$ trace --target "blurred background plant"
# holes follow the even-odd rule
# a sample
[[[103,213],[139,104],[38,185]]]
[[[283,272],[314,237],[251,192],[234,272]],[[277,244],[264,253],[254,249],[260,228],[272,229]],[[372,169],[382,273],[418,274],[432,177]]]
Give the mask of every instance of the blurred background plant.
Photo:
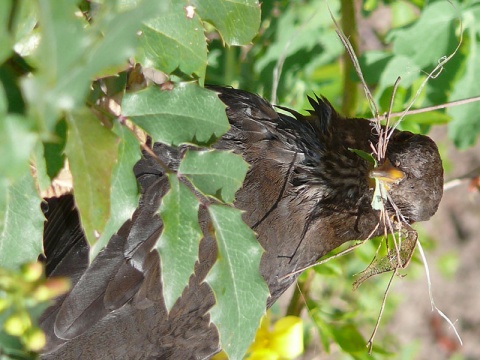
[[[29,1],[6,0],[0,3],[1,30],[0,35],[0,131],[1,137],[0,188],[0,264],[4,269],[0,274],[1,322],[6,336],[0,336],[0,354],[5,358],[22,358],[40,346],[31,344],[25,334],[36,333],[35,318],[43,306],[31,299],[42,280],[25,280],[21,264],[33,262],[41,252],[42,220],[39,201],[55,183],[67,157],[73,167],[73,183],[88,183],[88,178],[96,178],[107,191],[89,194],[77,186],[76,198],[95,196],[105,211],[97,218],[79,206],[85,229],[106,228],[99,240],[89,231],[93,257],[103,247],[116,226],[128,218],[136,205],[138,196],[134,180],[115,185],[114,179],[124,178],[140,154],[137,140],[122,131],[115,120],[120,113],[125,88],[133,92],[155,82],[165,90],[181,82],[230,85],[260,94],[275,103],[302,111],[309,107],[306,96],[315,93],[326,96],[343,115],[373,117],[350,60],[339,40],[325,0],[264,0],[261,5],[261,18],[256,0],[240,1],[218,19],[210,9],[226,9],[225,0],[215,0],[201,4],[197,1],[166,2],[123,0],[75,1],[51,2],[47,0]],[[382,113],[388,110],[394,82],[401,76],[392,111],[403,111],[413,100],[413,109],[479,96],[480,2],[475,0],[453,1],[329,0],[328,5],[356,52],[365,79]],[[299,279],[296,288],[272,308],[270,318],[276,324],[287,314],[292,319],[304,318],[303,340],[306,349],[313,347],[315,355],[332,352],[343,358],[370,359],[365,344],[375,324],[389,276],[375,277],[353,293],[350,279],[370,264],[379,244],[379,239],[365,243],[351,254],[306,271]],[[427,134],[434,125],[448,126],[449,140],[459,148],[466,149],[474,145],[480,131],[480,102],[405,117],[399,128]],[[417,345],[398,343],[396,334],[386,329],[401,299],[398,294],[389,296],[373,352],[375,358],[416,359]],[[459,260],[455,255],[446,255],[438,267],[447,278],[456,272]],[[76,164],[75,153],[89,148],[88,158],[105,170],[100,176],[86,164]],[[420,95],[416,94],[423,81],[441,60],[456,51],[455,56],[427,82]],[[410,279],[423,270],[416,255],[407,271]],[[178,106],[187,109],[200,94],[199,90],[193,90]],[[422,231],[419,238],[426,251],[435,247],[435,241]],[[7,347],[27,347],[22,353],[6,352]],[[87,147],[74,140],[78,136],[87,140]],[[36,173],[32,179],[29,163],[35,163]],[[127,205],[114,202],[115,197],[128,200]],[[122,196],[115,191],[122,186],[128,190]],[[11,326],[14,316],[24,325]],[[260,341],[255,350],[271,342]],[[75,126],[83,121],[88,127]],[[77,130],[77,136],[66,136]]]
[[[48,307],[49,301],[63,294],[69,290],[69,280],[64,278],[53,278],[45,279],[41,262],[33,262],[22,265],[18,271],[9,271],[5,269],[0,269],[0,324],[4,324],[0,330],[0,342],[2,354],[2,358],[11,358],[28,359],[45,345],[45,334],[35,325],[42,312]]]

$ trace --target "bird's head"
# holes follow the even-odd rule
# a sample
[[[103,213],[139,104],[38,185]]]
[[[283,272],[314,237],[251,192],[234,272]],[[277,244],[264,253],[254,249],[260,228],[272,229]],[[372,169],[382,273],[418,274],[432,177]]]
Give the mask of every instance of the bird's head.
[[[428,220],[437,210],[443,193],[443,172],[442,163],[437,146],[429,137],[405,131],[394,130],[388,141],[385,159],[375,168],[365,160],[353,153],[352,148],[371,153],[372,147],[376,148],[379,140],[378,132],[370,121],[358,118],[352,119],[345,118],[336,112],[326,98],[309,99],[314,110],[310,111],[311,115],[308,119],[295,114],[298,119],[313,126],[316,141],[310,141],[307,147],[317,142],[315,156],[311,156],[309,162],[313,164],[308,178],[313,185],[318,182],[330,189],[326,193],[325,200],[335,204],[337,209],[348,208],[359,207],[365,211],[373,197],[372,183],[374,179],[380,180],[388,191],[388,200],[385,205],[390,215],[397,215],[398,220],[404,220],[409,223]],[[309,137],[303,135],[304,139]]]
[[[390,198],[386,206],[394,213],[398,210],[408,223],[427,220],[437,211],[443,192],[443,173],[442,162],[436,145],[429,137],[405,131],[396,131],[391,138],[387,147],[386,160],[382,165],[370,171],[370,176],[385,183]]]

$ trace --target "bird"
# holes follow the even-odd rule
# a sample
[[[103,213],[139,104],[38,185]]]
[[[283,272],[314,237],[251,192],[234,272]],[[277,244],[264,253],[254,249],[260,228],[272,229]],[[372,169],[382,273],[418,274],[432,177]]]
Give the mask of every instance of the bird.
[[[217,149],[231,151],[241,156],[250,166],[243,185],[236,194],[234,206],[243,211],[243,221],[252,228],[264,250],[259,269],[271,293],[265,306],[269,308],[300,275],[294,271],[310,266],[327,253],[348,241],[365,239],[382,234],[385,219],[372,205],[375,179],[380,179],[387,184],[389,196],[385,204],[387,211],[400,211],[403,221],[408,224],[429,219],[438,209],[443,189],[443,167],[436,143],[427,136],[399,130],[392,131],[386,150],[385,161],[375,166],[351,149],[372,153],[379,141],[379,135],[370,121],[360,118],[346,118],[339,114],[325,97],[308,97],[312,108],[307,115],[282,107],[275,107],[258,95],[235,88],[212,85],[207,87],[216,93],[224,105],[231,128],[212,146]],[[200,208],[199,219],[204,235],[199,246],[199,257],[188,285],[171,310],[167,312],[163,299],[158,252],[151,251],[162,230],[163,224],[157,210],[168,189],[168,181],[164,170],[147,151],[133,169],[141,192],[139,205],[131,218],[125,222],[90,265],[88,259],[89,251],[72,194],[46,200],[44,207],[45,218],[44,236],[47,276],[65,276],[71,279],[72,288],[43,313],[40,324],[47,337],[47,344],[40,355],[43,359],[208,359],[220,351],[218,330],[210,320],[209,311],[215,303],[215,297],[204,279],[215,262],[217,251],[215,241],[205,227],[207,214]],[[185,149],[154,142],[151,147],[156,156],[174,172],[178,167]]]

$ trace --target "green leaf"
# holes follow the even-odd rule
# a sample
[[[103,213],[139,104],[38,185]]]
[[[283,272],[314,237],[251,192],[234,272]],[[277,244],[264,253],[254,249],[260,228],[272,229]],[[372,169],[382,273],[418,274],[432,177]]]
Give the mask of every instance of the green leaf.
[[[117,67],[126,65],[129,57],[134,56],[137,39],[136,33],[140,27],[142,21],[156,14],[158,10],[163,8],[164,4],[155,0],[144,0],[124,11],[114,2],[105,2],[96,14],[91,25],[82,17],[75,16],[78,11],[76,0],[54,1],[38,0],[39,16],[40,42],[34,60],[38,67],[34,76],[23,79],[22,86],[26,98],[30,104],[32,113],[39,122],[42,129],[51,132],[61,113],[81,106],[87,96],[93,77],[111,73]]]
[[[0,178],[0,263],[3,268],[14,270],[20,265],[27,262],[35,261],[42,250],[43,224],[44,218],[40,206],[41,200],[36,191],[33,179],[28,171],[12,185],[9,186],[5,178]]]
[[[443,56],[448,56],[456,47],[458,40],[455,35],[455,22],[458,16],[456,8],[448,2],[440,1],[429,4],[422,12],[420,18],[414,25],[404,29],[400,29],[392,31],[393,40],[393,53],[410,58],[419,68],[424,68],[432,65],[436,65]]]
[[[428,128],[432,125],[443,125],[448,123],[451,121],[451,117],[443,111],[428,111],[430,112],[418,114],[409,115],[402,120],[398,127],[398,130],[409,131],[416,133],[425,133],[425,131],[422,131],[422,126]]]
[[[257,71],[272,71],[267,66],[277,63],[278,59],[283,57],[287,58],[292,57],[293,73],[301,60],[303,70],[304,66],[313,70],[337,58],[345,50],[331,26],[331,20],[326,3],[322,2],[318,3],[298,3],[288,7],[278,20],[278,24],[275,29],[274,38],[271,44],[265,49],[265,53],[254,64]],[[338,3],[331,3],[331,9],[334,14],[338,11]],[[315,21],[309,21],[312,17],[312,12],[316,12]],[[288,63],[284,63],[288,71]]]
[[[30,118],[17,114],[11,113],[7,113],[8,109],[8,104],[7,95],[3,83],[0,81],[0,155],[0,178],[8,178],[11,184],[19,177],[23,175],[29,168],[29,158],[32,151],[38,138],[30,129],[32,128],[32,122]]]
[[[350,324],[346,324],[331,328],[335,340],[345,352],[349,353],[362,352],[368,356],[367,352],[366,343],[364,339],[361,334],[355,326]]]
[[[30,118],[15,114],[10,114],[4,115],[0,114],[0,155],[0,177],[5,177],[13,181],[24,174],[29,167],[29,158],[31,153],[38,138],[36,134],[33,133],[29,130],[30,126]]]
[[[176,301],[181,295],[184,289],[188,284],[190,276],[194,273],[194,267],[195,263],[198,259],[199,243],[202,237],[202,233],[198,221],[198,213],[199,203],[197,199],[190,189],[184,184],[180,182],[175,174],[168,174],[168,178],[170,185],[170,189],[163,199],[159,210],[163,223],[163,230],[156,246],[161,258],[161,270],[164,298],[167,311],[170,311]]]
[[[449,125],[449,136],[458,148],[464,149],[474,144],[480,132],[480,117],[477,115],[480,114],[480,102],[475,102],[469,104],[448,108],[447,113],[453,118]],[[478,75],[480,71],[480,63],[479,59],[480,51],[480,44],[472,42],[470,55],[467,59],[466,71],[463,75],[455,84],[451,95],[449,101],[467,98],[475,94],[480,94],[480,83],[478,80]]]
[[[395,28],[403,26],[408,24],[412,22],[417,18],[417,14],[418,10],[410,2],[403,0],[399,1],[391,3],[392,19],[392,27]]]
[[[215,231],[218,249],[218,256],[216,262],[207,276],[206,280],[214,292],[216,303],[210,312],[212,322],[217,326],[220,337],[221,346],[231,359],[241,359],[254,337],[262,316],[265,312],[266,302],[269,292],[265,282],[259,272],[260,261],[263,251],[255,237],[253,232],[242,220],[240,211],[230,207],[219,205],[210,205],[208,209]]]
[[[371,203],[371,205],[372,209],[377,210],[382,210],[384,207],[384,205],[387,201],[387,190],[385,185],[382,181],[378,179],[374,179],[375,181],[375,188]]]
[[[161,90],[153,86],[138,92],[125,94],[122,104],[122,114],[128,117],[139,126],[152,136],[155,141],[159,141],[169,145],[178,145],[182,143],[192,143],[202,145],[209,144],[225,133],[230,127],[224,111],[225,107],[214,92],[202,88],[194,84],[180,83],[172,90]]]
[[[375,98],[378,101],[385,90],[393,86],[393,85],[399,76],[401,79],[399,85],[405,89],[411,86],[420,75],[420,68],[415,64],[411,58],[401,55],[390,58],[380,76]]]
[[[124,222],[130,219],[138,204],[138,187],[133,168],[141,156],[139,143],[135,136],[125,127],[115,123],[114,128],[114,133],[120,138],[120,142],[118,146],[118,157],[112,173],[110,200],[110,217],[107,222],[104,230],[97,242],[90,248],[90,260],[92,261],[106,245],[110,239],[118,230]]]
[[[216,150],[204,151],[194,151],[188,150],[185,155],[179,166],[178,172],[186,176],[199,191],[208,196],[211,196],[227,203],[233,202],[235,196],[235,192],[241,187],[249,165],[239,156],[229,152]]]
[[[460,258],[458,254],[454,252],[450,252],[440,255],[436,262],[438,270],[445,279],[453,280],[456,273],[459,268],[460,262]]]
[[[67,125],[65,120],[61,120],[56,124],[54,132],[51,141],[46,142],[43,144],[44,148],[44,153],[47,169],[48,176],[52,179],[58,174],[63,167],[65,161],[65,157],[64,150],[66,142],[67,134]]]
[[[112,171],[117,159],[117,150],[118,142],[116,136],[110,131],[102,126],[88,109],[82,109],[67,116],[68,132],[66,150],[72,174],[75,193],[75,201],[80,214],[82,225],[85,231],[86,238],[90,245],[94,244],[99,236],[103,231],[110,214],[110,199]]]
[[[89,38],[93,43],[87,58],[89,62],[87,69],[97,77],[116,74],[118,70],[122,70],[126,67],[127,60],[135,54],[136,47],[138,44],[138,37],[137,33],[141,28],[142,21],[150,19],[158,14],[162,14],[168,11],[169,7],[168,3],[164,1],[152,0],[139,0],[132,4],[123,3],[118,5],[113,2],[108,1],[104,2],[99,12],[94,19],[93,25],[88,32]]]
[[[349,148],[348,150],[354,153],[374,166],[376,166],[377,163],[376,160],[371,153],[368,153],[362,150]]]
[[[187,75],[195,75],[200,78],[200,84],[203,85],[207,62],[207,46],[202,22],[198,15],[194,13],[191,17],[187,16],[184,2],[176,0],[169,0],[169,10],[158,17],[144,22],[142,27],[141,44],[139,61],[145,67],[154,67],[166,73],[170,73],[177,69]]]
[[[9,15],[11,10],[12,4],[11,0],[4,0],[0,2],[0,65],[9,57],[12,52],[12,48],[13,42],[11,35],[8,30],[9,22]]]
[[[202,20],[210,23],[218,29],[224,41],[229,45],[245,45],[249,43],[257,33],[260,25],[261,6],[258,0],[193,0],[191,1]]]
[[[388,53],[384,51],[373,50],[367,51],[361,54],[359,58],[359,61],[365,81],[369,84],[374,84],[378,83],[383,72],[385,68],[394,55]]]

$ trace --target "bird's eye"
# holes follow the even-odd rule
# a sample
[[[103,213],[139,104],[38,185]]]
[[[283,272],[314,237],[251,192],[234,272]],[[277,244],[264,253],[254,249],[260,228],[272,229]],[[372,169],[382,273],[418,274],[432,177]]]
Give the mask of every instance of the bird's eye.
[[[398,133],[394,136],[395,141],[403,142],[404,141],[408,140],[414,136],[415,134],[411,133],[413,132],[406,131],[402,131]]]

